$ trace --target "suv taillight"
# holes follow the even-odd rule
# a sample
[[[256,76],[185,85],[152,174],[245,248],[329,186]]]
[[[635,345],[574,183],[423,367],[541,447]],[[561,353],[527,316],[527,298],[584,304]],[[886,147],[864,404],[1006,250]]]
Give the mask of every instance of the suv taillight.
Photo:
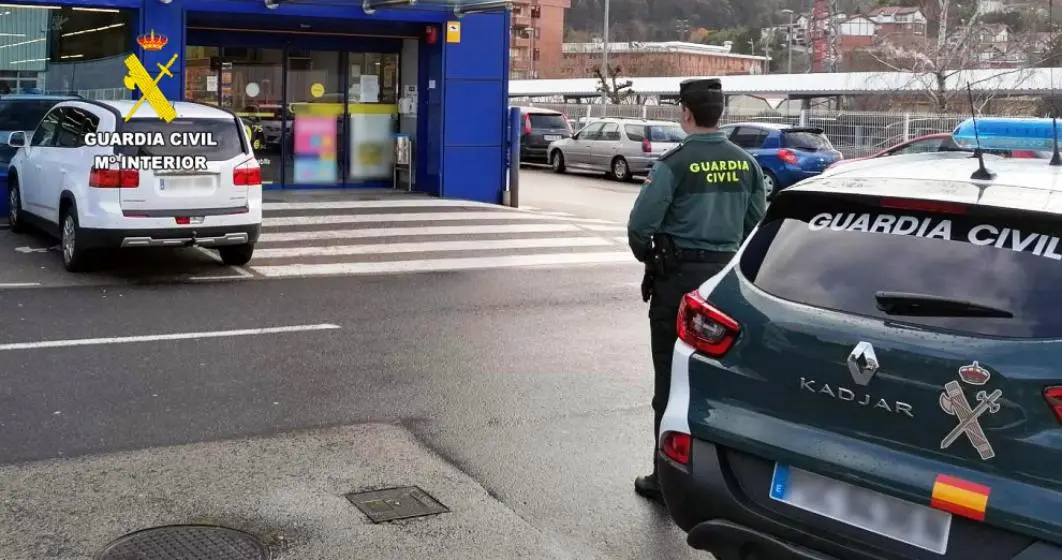
[[[641,143],[641,148],[643,153],[652,153],[652,146],[650,140],[644,137]]]
[[[528,135],[532,134],[531,120],[529,114],[525,114],[523,121],[523,134]]]
[[[699,352],[708,356],[717,358],[723,356],[732,346],[740,332],[739,323],[711,305],[700,296],[699,292],[695,290],[685,295],[681,303],[677,320],[678,338]]]
[[[786,164],[795,165],[799,163],[799,159],[795,153],[791,150],[782,148],[777,153],[778,157]]]
[[[1050,387],[1044,390],[1044,397],[1056,418],[1062,424],[1062,387]]]
[[[682,465],[688,465],[690,459],[691,437],[689,434],[668,431],[664,433],[661,439],[660,448],[661,452],[668,458]]]
[[[239,186],[260,186],[262,182],[261,168],[256,164],[244,164],[233,169],[233,184]]]
[[[134,169],[106,169],[93,167],[90,171],[89,182],[89,186],[93,188],[139,188],[139,171]]]

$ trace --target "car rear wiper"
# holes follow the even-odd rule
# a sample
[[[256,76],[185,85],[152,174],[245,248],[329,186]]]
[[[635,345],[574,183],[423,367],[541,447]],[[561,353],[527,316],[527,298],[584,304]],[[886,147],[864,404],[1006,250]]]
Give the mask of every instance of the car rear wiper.
[[[890,315],[930,317],[975,317],[998,318],[1013,318],[1013,312],[973,302],[926,294],[899,292],[878,291],[875,295],[878,309]]]

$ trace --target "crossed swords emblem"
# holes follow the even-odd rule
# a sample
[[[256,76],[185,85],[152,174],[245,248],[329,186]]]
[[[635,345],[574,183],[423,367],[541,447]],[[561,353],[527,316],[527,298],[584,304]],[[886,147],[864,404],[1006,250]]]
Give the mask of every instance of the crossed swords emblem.
[[[940,448],[945,449],[951,446],[961,435],[965,434],[982,459],[986,460],[994,457],[995,453],[979,422],[980,417],[986,413],[995,414],[1000,408],[998,401],[1002,395],[1002,390],[996,389],[990,394],[983,390],[977,392],[975,398],[978,403],[976,407],[972,408],[963,391],[959,382],[954,380],[946,383],[939,399],[940,406],[946,413],[959,418],[959,424],[940,442]]]

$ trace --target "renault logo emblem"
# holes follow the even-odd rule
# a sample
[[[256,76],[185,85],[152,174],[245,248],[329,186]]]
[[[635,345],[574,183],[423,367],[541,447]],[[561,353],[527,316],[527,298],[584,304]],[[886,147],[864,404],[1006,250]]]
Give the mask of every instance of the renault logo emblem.
[[[864,386],[868,385],[879,368],[879,364],[874,350],[871,344],[862,340],[855,347],[849,355],[847,359],[848,368],[852,376],[853,380],[857,385]]]

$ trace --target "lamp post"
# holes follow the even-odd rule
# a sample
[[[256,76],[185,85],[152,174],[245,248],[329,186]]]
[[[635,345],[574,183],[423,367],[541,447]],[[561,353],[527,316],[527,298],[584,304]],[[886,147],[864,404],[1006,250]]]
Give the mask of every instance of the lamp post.
[[[601,74],[605,82],[602,88],[602,103],[607,105],[608,99],[608,95],[606,90],[610,87],[609,82],[611,72],[609,68],[609,53],[610,35],[609,31],[610,9],[610,0],[605,0],[604,5],[603,38],[602,48],[603,50]]]
[[[787,30],[787,73],[792,75],[792,54],[793,44],[794,22],[794,11],[790,9],[783,9],[781,13],[789,15],[789,24]]]

